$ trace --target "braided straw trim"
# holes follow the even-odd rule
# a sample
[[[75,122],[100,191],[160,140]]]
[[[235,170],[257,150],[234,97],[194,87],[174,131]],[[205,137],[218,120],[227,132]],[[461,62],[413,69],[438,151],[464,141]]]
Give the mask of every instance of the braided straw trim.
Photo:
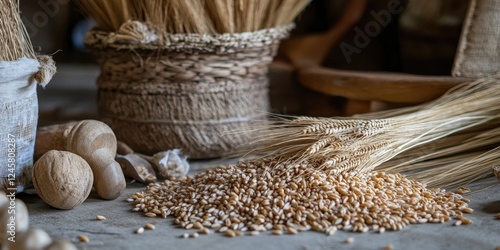
[[[275,43],[283,39],[287,38],[290,32],[294,27],[294,23],[283,26],[251,32],[228,34],[209,35],[205,34],[168,34],[160,35],[152,29],[146,24],[136,21],[128,21],[122,25],[119,31],[115,32],[106,32],[95,30],[95,29],[88,32],[84,40],[85,44],[94,49],[98,48],[103,49],[111,48],[119,50],[127,49],[132,50],[144,49],[149,50],[166,50],[170,52],[195,53],[213,53],[217,54],[234,53],[249,48],[261,48]]]
[[[131,87],[133,88],[139,84],[143,88],[147,88],[157,93],[156,88],[159,86],[149,87],[144,86],[152,83],[181,82],[187,82],[208,83],[224,80],[228,80],[236,82],[261,76],[267,74],[268,70],[268,66],[272,61],[274,56],[277,52],[278,44],[273,42],[273,44],[260,48],[245,49],[244,52],[225,54],[194,54],[176,53],[163,50],[159,51],[141,50],[134,51],[134,53],[128,53],[124,51],[117,51],[113,49],[97,50],[96,53],[100,63],[102,72],[106,72],[106,80],[102,79],[99,84],[100,88],[109,88],[118,89],[125,91]],[[209,91],[205,87],[202,91]]]
[[[124,141],[136,151],[150,154],[174,148],[181,148],[190,158],[207,158],[218,157],[237,147],[245,145],[257,132],[228,133],[236,131],[251,131],[251,120],[265,120],[265,112],[269,110],[268,89],[268,67],[277,51],[280,41],[272,38],[284,36],[276,34],[265,39],[259,37],[263,34],[270,34],[271,30],[267,30],[245,35],[239,34],[228,36],[242,39],[241,44],[235,40],[231,42],[223,40],[202,45],[195,37],[205,37],[198,35],[175,36],[186,43],[172,44],[167,48],[153,47],[148,44],[137,45],[132,43],[124,47],[115,40],[113,44],[100,44],[92,47],[101,68],[101,73],[97,81],[99,89],[98,107],[101,115],[114,131],[118,139]],[[135,36],[137,41],[142,38]],[[248,40],[243,40],[246,35]]]

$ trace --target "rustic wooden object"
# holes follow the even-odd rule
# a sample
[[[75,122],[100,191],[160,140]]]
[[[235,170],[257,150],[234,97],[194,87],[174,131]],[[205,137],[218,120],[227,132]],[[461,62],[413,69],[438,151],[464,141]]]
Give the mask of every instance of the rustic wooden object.
[[[366,4],[366,0],[351,0],[337,24],[324,33],[304,36],[287,40],[282,43],[281,48],[282,52],[287,58],[290,63],[296,68],[312,67],[320,65],[333,47],[337,45],[350,30],[361,18],[365,10]]]
[[[324,94],[336,96],[341,96],[358,100],[375,100],[388,102],[413,104],[425,102],[435,99],[443,94],[448,90],[459,83],[470,80],[469,78],[445,76],[429,76],[381,72],[377,73],[369,72],[338,70],[318,67],[301,70],[299,73],[299,79],[301,84],[311,89]]]

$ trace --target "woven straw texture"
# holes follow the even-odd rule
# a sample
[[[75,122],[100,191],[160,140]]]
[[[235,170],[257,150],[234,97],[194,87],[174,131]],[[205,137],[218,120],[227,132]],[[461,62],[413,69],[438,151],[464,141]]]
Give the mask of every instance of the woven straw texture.
[[[500,48],[497,41],[500,37],[500,14],[500,0],[471,0],[467,16],[464,24],[452,74],[454,76],[473,77],[478,78],[499,73],[500,69]]]
[[[0,190],[5,190],[22,192],[23,188],[29,185],[31,180],[31,173],[33,162],[33,156],[38,114],[38,105],[36,91],[36,84],[32,80],[33,75],[39,70],[39,65],[38,60],[23,58],[16,61],[8,62],[4,61],[0,62],[0,86],[2,90],[0,93],[0,123],[2,126],[0,129],[0,166]]]
[[[163,40],[161,45],[150,45],[157,43],[152,39],[143,39],[152,42],[145,45],[127,44],[127,39],[116,41],[116,34],[105,34],[98,32],[91,32],[87,35],[86,42],[96,54],[102,72],[97,81],[99,89],[99,110],[104,120],[114,131],[117,137],[139,152],[150,154],[175,148],[181,148],[183,152],[191,158],[208,158],[219,157],[237,147],[243,146],[256,132],[251,132],[251,120],[264,119],[269,108],[268,93],[268,67],[277,51],[279,41],[288,34],[289,27],[251,33],[215,36],[195,35],[172,35]],[[227,134],[234,131],[249,131],[244,133]]]

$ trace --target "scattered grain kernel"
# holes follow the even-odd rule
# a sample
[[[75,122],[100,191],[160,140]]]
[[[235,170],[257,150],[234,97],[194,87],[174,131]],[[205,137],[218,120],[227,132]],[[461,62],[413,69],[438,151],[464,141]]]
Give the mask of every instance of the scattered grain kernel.
[[[387,244],[384,248],[384,250],[393,250],[393,248],[392,244]]]
[[[295,228],[291,227],[289,227],[287,231],[288,231],[289,234],[293,234],[294,235],[298,233],[298,232]]]
[[[497,219],[500,219],[500,214],[499,212],[496,216]]]
[[[232,230],[227,230],[225,233],[226,236],[229,237],[235,237],[236,235],[234,231]]]
[[[385,227],[380,227],[378,232],[381,234],[385,232],[386,228],[385,230]]]
[[[196,222],[193,224],[193,228],[196,229],[201,229],[205,227],[199,222]]]
[[[186,233],[182,235],[181,234],[181,238],[189,238],[189,234],[187,233]]]
[[[463,221],[459,220],[455,222],[454,225],[454,226],[458,226],[462,225],[462,222]]]
[[[106,217],[99,215],[97,215],[96,217],[96,221],[97,220],[99,221],[106,220]]]
[[[468,207],[464,208],[460,210],[465,213],[469,213],[469,214],[473,212],[473,209]]]
[[[79,235],[78,238],[80,242],[85,242],[85,243],[89,242],[89,238],[85,235]]]
[[[250,230],[249,235],[254,236],[256,236],[260,234],[260,232],[258,231],[251,231]]]
[[[470,219],[464,218],[461,220],[463,225],[468,225],[472,223],[472,221]]]
[[[331,227],[326,230],[326,234],[330,236],[335,234],[337,230],[337,228],[335,227]]]
[[[145,212],[145,216],[150,217],[156,217],[157,215],[156,214],[151,212],[147,212],[146,214]]]
[[[148,223],[147,223],[144,228],[147,230],[154,230],[155,229],[155,225]]]
[[[272,235],[282,235],[283,231],[279,230],[273,230],[272,233]]]
[[[350,243],[354,242],[354,238],[352,237],[348,237],[345,241],[346,244],[350,244]]]
[[[199,237],[199,234],[195,232],[189,235],[190,238],[195,238]]]
[[[238,230],[234,231],[235,235],[238,236],[243,236],[244,234],[244,233]]]
[[[208,228],[204,228],[200,230],[201,235],[202,234],[206,234],[205,235],[211,234],[211,230],[208,229]]]
[[[140,234],[144,233],[144,228],[143,227],[139,227],[135,232],[136,234]]]

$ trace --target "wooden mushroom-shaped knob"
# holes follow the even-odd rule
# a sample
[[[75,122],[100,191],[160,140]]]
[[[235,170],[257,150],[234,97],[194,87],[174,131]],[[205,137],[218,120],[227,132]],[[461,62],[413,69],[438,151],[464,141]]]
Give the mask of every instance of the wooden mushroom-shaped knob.
[[[92,171],[88,163],[81,157],[73,153],[66,151],[51,150],[45,154],[35,162],[32,175],[33,184],[38,194],[44,202],[55,208],[64,209],[71,209],[80,204],[87,199],[92,188],[93,180],[94,180]]]
[[[126,181],[122,170],[119,164],[115,160],[117,148],[117,141],[114,133],[109,126],[102,122],[94,120],[84,120],[74,124],[71,129],[65,132],[65,141],[67,150],[77,154],[86,160],[91,167],[94,177],[94,187],[98,195],[104,199],[114,199],[120,196],[126,187]]]

